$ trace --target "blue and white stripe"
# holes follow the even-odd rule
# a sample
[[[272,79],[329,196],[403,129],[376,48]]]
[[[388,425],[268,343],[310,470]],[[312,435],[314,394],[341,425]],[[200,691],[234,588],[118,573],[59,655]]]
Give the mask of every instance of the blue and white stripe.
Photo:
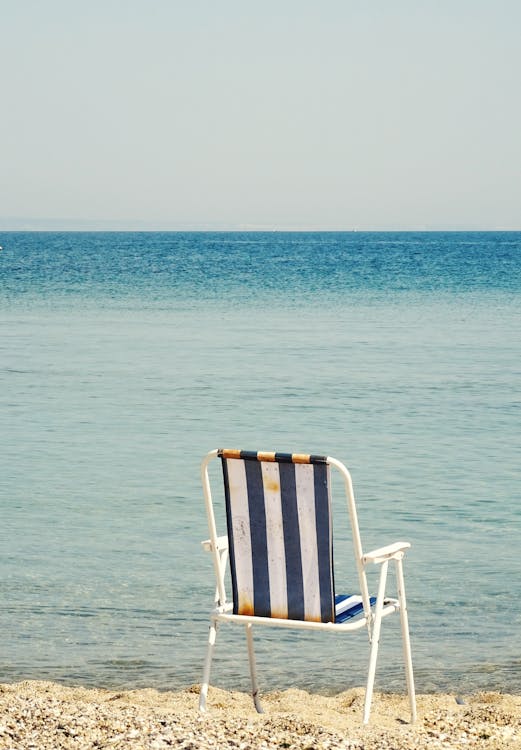
[[[224,475],[234,610],[235,614],[324,622],[334,622],[335,608],[333,584],[331,503],[329,483],[329,467],[324,457],[283,454],[266,454],[222,450],[221,455]]]

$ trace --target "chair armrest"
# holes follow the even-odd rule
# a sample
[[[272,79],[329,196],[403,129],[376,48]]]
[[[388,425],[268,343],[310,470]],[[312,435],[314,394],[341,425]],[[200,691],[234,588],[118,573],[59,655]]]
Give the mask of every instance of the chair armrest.
[[[217,538],[217,549],[219,552],[224,551],[228,549],[228,540],[227,536],[221,536]],[[210,539],[208,539],[201,542],[203,549],[207,552],[212,552],[212,543]]]
[[[370,563],[378,564],[390,559],[399,559],[403,558],[405,550],[410,548],[411,544],[407,542],[395,542],[395,543],[379,548],[363,555],[362,558],[363,565]]]

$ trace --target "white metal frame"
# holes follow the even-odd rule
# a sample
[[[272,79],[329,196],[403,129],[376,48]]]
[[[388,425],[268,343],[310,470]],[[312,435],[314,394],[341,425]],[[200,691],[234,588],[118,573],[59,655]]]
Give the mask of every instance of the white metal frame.
[[[400,615],[404,662],[412,723],[416,720],[417,713],[402,562],[405,552],[411,545],[407,542],[397,542],[366,553],[362,549],[351,476],[344,464],[331,457],[327,457],[327,463],[339,471],[343,479],[352,531],[354,551],[363,605],[363,615],[352,621],[344,623],[326,623],[233,614],[233,603],[227,600],[225,585],[225,575],[228,558],[228,538],[217,534],[208,469],[208,465],[218,454],[218,450],[212,450],[204,458],[201,465],[201,474],[210,534],[210,538],[202,543],[204,549],[212,554],[216,579],[215,606],[211,612],[207,652],[200,691],[199,710],[205,711],[213,655],[219,622],[234,622],[245,625],[252,686],[252,695],[255,707],[259,714],[263,712],[259,699],[255,656],[253,642],[253,625],[327,631],[336,633],[352,631],[367,627],[370,649],[363,717],[363,723],[368,724],[373,692],[382,618],[399,611]],[[381,565],[376,603],[373,611],[371,607],[365,568],[371,564]],[[398,599],[389,599],[385,594],[388,570],[390,561],[395,562]]]

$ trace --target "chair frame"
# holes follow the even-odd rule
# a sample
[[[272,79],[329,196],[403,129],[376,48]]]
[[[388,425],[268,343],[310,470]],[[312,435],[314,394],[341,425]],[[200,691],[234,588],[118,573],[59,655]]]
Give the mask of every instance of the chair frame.
[[[228,538],[217,533],[208,469],[209,463],[220,454],[216,448],[206,455],[201,464],[201,474],[209,528],[210,538],[202,542],[203,550],[211,552],[216,580],[215,605],[210,614],[210,624],[206,657],[200,691],[199,710],[205,712],[211,668],[218,627],[222,621],[245,625],[252,687],[251,692],[255,707],[259,714],[263,712],[259,697],[256,664],[253,641],[253,625],[258,625],[333,632],[337,633],[354,631],[366,627],[370,645],[369,662],[362,723],[368,724],[371,708],[382,619],[396,612],[400,614],[405,674],[410,707],[411,723],[416,720],[417,714],[402,559],[411,545],[407,542],[398,542],[364,553],[362,548],[351,475],[343,463],[332,457],[326,457],[326,463],[338,470],[343,479],[352,533],[354,551],[364,612],[357,618],[345,623],[317,622],[234,614],[232,602],[227,599],[225,583],[225,577],[228,560]],[[366,566],[375,564],[380,566],[378,588],[374,612],[371,605],[366,574]],[[395,564],[398,599],[391,599],[385,595],[389,564],[392,560]]]

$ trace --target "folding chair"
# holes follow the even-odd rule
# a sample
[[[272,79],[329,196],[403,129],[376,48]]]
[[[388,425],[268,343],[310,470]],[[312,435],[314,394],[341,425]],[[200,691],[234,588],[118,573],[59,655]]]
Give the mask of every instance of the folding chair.
[[[208,519],[210,538],[202,543],[205,550],[212,553],[216,580],[215,606],[211,613],[207,653],[200,693],[199,709],[205,711],[213,653],[219,624],[224,621],[245,625],[254,705],[262,713],[258,690],[252,630],[254,624],[332,632],[350,632],[366,627],[370,643],[368,672],[363,717],[364,725],[369,721],[382,619],[396,612],[400,613],[406,678],[412,723],[417,717],[402,562],[408,542],[399,542],[363,554],[351,478],[346,467],[338,460],[325,456],[218,449],[209,452],[202,461],[201,472]],[[331,467],[340,472],[344,482],[351,527],[360,594],[336,594],[334,587],[331,502]],[[227,535],[218,536],[207,465],[216,457],[220,457],[222,464],[227,527]],[[370,563],[381,565],[377,597],[370,597],[365,570]],[[386,597],[386,581],[390,560],[396,565],[397,599]],[[232,596],[228,601],[225,587],[225,575],[229,556]]]

